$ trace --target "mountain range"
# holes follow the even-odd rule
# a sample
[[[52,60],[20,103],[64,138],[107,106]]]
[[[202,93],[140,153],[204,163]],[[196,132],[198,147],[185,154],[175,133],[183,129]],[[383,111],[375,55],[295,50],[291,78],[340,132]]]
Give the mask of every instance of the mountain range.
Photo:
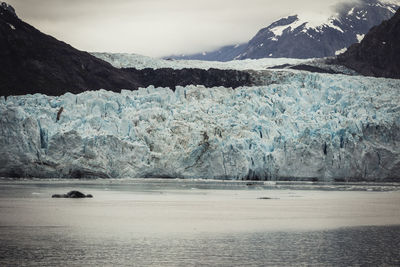
[[[222,70],[212,69],[206,70],[193,68],[177,70],[166,68],[155,70],[148,68],[139,70],[135,68],[116,68],[107,62],[92,55],[87,52],[80,51],[67,44],[41,32],[18,17],[13,7],[0,1],[0,96],[18,95],[40,93],[48,95],[60,95],[67,92],[78,93],[90,90],[104,89],[119,92],[123,89],[135,90],[141,87],[146,87],[150,85],[174,88],[178,85],[183,86],[193,84],[197,85],[237,87],[251,84],[250,76],[247,72],[232,70]]]
[[[337,7],[336,13],[327,19],[318,21],[313,18],[308,18],[297,14],[277,20],[267,27],[262,29],[247,43],[226,46],[214,51],[188,55],[173,56],[167,58],[180,59],[207,60],[216,61],[224,61],[248,59],[271,58],[318,58],[335,56],[345,51],[350,45],[361,41],[369,29],[392,17],[400,5],[399,1],[371,0],[363,0],[359,2],[344,4]]]
[[[194,65],[188,64],[184,69],[177,69],[173,67],[174,60],[157,69],[129,64],[121,68],[117,68],[104,60],[107,56],[99,58],[83,51],[78,50],[67,44],[41,32],[18,18],[13,8],[5,3],[0,3],[0,96],[42,93],[48,95],[60,95],[67,92],[78,93],[89,90],[105,89],[118,92],[122,89],[128,89],[133,90],[151,85],[158,87],[169,87],[173,89],[177,86],[196,85],[204,85],[208,87],[221,86],[236,88],[240,86],[247,86],[257,83],[259,75],[254,72],[235,69],[218,69],[212,68],[200,69]],[[339,64],[355,70],[360,74],[382,77],[399,78],[400,69],[398,65],[399,37],[399,31],[396,20],[392,20],[372,29],[373,34],[360,44],[353,45],[346,54],[333,61],[333,64]],[[316,68],[312,66],[291,66],[295,69],[321,72],[321,68]],[[392,12],[393,4],[379,5],[379,10],[387,12],[388,17]],[[278,25],[291,22],[291,26],[298,17],[290,17]],[[291,27],[282,30],[282,38],[291,32]],[[117,56],[121,62],[131,62],[122,55]],[[329,67],[327,73],[348,73],[341,71],[337,72]],[[356,8],[352,8],[347,13],[359,13]],[[276,35],[280,26],[271,27]],[[329,50],[330,46],[326,43],[325,50]],[[369,4],[378,9],[378,4]],[[304,23],[302,28],[307,27]]]

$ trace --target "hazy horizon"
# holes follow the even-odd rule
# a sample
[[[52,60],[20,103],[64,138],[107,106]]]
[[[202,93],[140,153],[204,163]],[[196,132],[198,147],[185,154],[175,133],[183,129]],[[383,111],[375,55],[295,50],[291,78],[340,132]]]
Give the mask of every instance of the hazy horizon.
[[[336,6],[343,3],[352,2],[356,0],[325,0],[316,2],[311,0],[296,1],[292,0],[283,0],[279,2],[268,0],[238,0],[234,2],[223,0],[216,1],[206,0],[200,2],[192,0],[116,0],[112,2],[103,0],[86,0],[82,1],[74,0],[7,0],[15,8],[18,16],[43,32],[64,41],[81,50],[96,52],[110,52],[133,53],[156,57],[166,56],[174,54],[186,54],[212,50],[225,45],[242,43],[246,42],[256,34],[258,30],[283,17],[295,14],[302,14],[312,18],[321,18],[328,17],[333,14]]]

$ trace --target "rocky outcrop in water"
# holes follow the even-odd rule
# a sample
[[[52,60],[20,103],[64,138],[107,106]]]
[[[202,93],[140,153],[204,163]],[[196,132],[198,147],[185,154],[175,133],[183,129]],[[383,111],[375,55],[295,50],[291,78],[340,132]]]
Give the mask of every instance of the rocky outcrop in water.
[[[86,195],[79,191],[74,191],[76,190],[72,191],[71,191],[66,194],[56,194],[52,195],[52,198],[92,198],[94,197],[90,194],[88,194]]]

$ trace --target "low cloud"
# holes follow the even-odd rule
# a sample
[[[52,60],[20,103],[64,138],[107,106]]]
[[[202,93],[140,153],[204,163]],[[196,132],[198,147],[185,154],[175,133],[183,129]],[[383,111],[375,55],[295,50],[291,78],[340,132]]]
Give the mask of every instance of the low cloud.
[[[246,42],[260,29],[267,26],[276,19],[293,14],[306,14],[312,16],[329,16],[337,5],[355,0],[279,0],[218,0],[120,0],[9,0],[8,2],[15,7],[17,13],[21,18],[44,32],[64,41],[81,50],[135,53],[158,57],[174,54],[186,54],[213,49],[223,45]]]

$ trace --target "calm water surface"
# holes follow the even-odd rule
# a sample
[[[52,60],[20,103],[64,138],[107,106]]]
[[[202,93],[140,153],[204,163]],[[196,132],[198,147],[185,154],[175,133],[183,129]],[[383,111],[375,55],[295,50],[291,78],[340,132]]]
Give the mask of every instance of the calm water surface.
[[[23,181],[0,180],[0,266],[86,266],[91,265],[114,266],[341,266],[400,266],[400,193],[398,185],[363,184],[359,185],[292,183],[273,184],[206,181],[149,180],[41,181],[28,180]],[[76,189],[95,195],[93,199],[52,199],[50,195]]]

